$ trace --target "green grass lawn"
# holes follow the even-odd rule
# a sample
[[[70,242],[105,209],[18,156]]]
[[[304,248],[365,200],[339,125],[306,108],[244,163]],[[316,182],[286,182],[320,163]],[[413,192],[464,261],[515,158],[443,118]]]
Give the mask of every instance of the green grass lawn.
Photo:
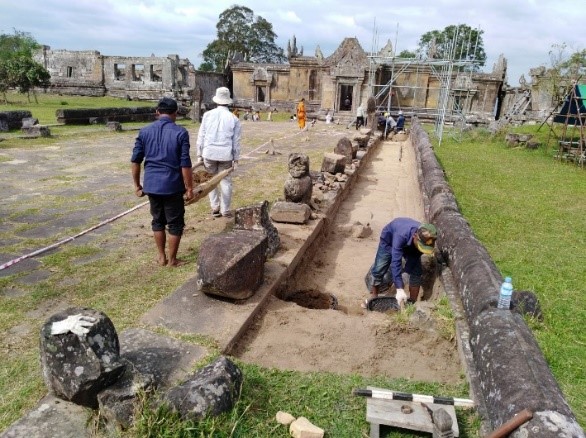
[[[63,109],[76,109],[99,108],[122,107],[134,107],[155,106],[155,102],[143,101],[129,101],[125,99],[110,97],[94,97],[62,95],[41,92],[37,92],[38,103],[36,103],[31,93],[30,102],[27,95],[13,92],[7,94],[7,103],[0,103],[0,112],[4,111],[27,110],[31,111],[33,117],[37,118],[42,125],[51,125],[57,123],[56,110]]]
[[[572,163],[564,163],[553,158],[557,146],[550,140],[549,148],[545,147],[550,133],[546,125],[537,133],[538,126],[524,126],[515,132],[534,133],[544,146],[536,150],[506,147],[503,134],[492,136],[485,131],[477,130],[465,134],[460,142],[445,136],[441,146],[436,146],[435,151],[455,194],[462,213],[469,222],[475,234],[487,249],[502,274],[512,276],[515,289],[534,291],[538,296],[544,315],[544,322],[528,321],[551,368],[579,422],[583,427],[586,423],[586,334],[582,329],[586,324],[586,306],[582,300],[586,294],[586,170]]]

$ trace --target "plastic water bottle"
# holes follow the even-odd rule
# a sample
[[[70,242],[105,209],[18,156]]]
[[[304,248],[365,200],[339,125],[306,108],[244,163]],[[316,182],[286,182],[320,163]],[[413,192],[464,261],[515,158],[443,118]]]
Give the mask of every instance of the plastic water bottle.
[[[512,281],[511,277],[506,277],[501,285],[498,303],[497,309],[503,309],[508,310],[510,309],[511,297],[513,292],[513,288]]]

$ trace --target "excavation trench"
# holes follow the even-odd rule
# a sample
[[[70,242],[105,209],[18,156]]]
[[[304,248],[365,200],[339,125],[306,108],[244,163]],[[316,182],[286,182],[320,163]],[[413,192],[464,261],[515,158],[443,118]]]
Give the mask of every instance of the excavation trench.
[[[270,367],[303,371],[327,371],[346,374],[373,375],[457,384],[463,377],[463,370],[454,337],[441,319],[436,317],[433,309],[436,299],[443,293],[441,284],[434,274],[436,268],[428,261],[423,266],[428,272],[422,294],[430,300],[418,303],[417,309],[407,322],[395,311],[388,312],[366,311],[360,305],[368,295],[364,277],[373,262],[381,229],[394,217],[407,216],[423,221],[423,203],[417,180],[415,154],[410,144],[388,141],[378,145],[360,171],[360,175],[323,237],[316,241],[317,248],[313,257],[301,264],[278,297],[272,296],[261,314],[257,316],[246,333],[239,341],[233,353],[243,361]],[[358,222],[373,231],[362,238],[354,237],[351,228]]]

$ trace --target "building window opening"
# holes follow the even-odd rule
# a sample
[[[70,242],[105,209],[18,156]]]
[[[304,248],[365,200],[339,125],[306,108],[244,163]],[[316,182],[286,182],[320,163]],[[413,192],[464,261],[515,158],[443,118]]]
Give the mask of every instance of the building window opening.
[[[126,65],[124,64],[114,64],[114,71],[115,79],[120,81],[124,81],[125,79],[126,69]]]
[[[155,66],[154,65],[150,65],[150,75],[151,81],[156,82],[161,82],[162,80],[161,71],[155,70]]]
[[[67,73],[66,71],[67,78],[72,78],[73,76],[73,67],[69,66],[67,68]]]
[[[265,102],[265,94],[264,90],[262,86],[258,86],[256,87],[257,91],[257,102]]]
[[[134,64],[133,63],[132,68],[133,81],[140,81],[144,80],[144,65],[142,64]]]

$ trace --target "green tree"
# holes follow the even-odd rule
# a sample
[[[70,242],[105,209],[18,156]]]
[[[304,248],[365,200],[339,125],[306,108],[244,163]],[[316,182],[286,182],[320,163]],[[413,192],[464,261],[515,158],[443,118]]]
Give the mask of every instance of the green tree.
[[[33,37],[28,33],[14,30],[13,34],[0,34],[0,89],[6,102],[6,91],[11,88],[16,88],[22,93],[27,93],[30,102],[30,91],[32,91],[36,101],[35,87],[47,88],[50,84],[50,74],[43,66],[33,60],[33,51],[40,46]]]
[[[199,70],[223,72],[227,59],[237,53],[241,54],[244,60],[256,62],[268,63],[270,62],[281,63],[286,60],[283,50],[276,45],[275,40],[277,36],[273,30],[271,23],[259,16],[255,16],[252,10],[244,6],[235,5],[220,14],[217,26],[217,38],[208,45],[202,54],[203,60]]]
[[[398,57],[401,58],[416,58],[418,54],[409,50],[403,50],[399,53]]]
[[[484,31],[477,29],[472,29],[469,25],[460,24],[448,26],[442,30],[435,30],[427,32],[421,36],[418,45],[418,54],[421,58],[442,59],[448,59],[468,61],[474,61],[474,63],[464,69],[474,71],[478,71],[486,62],[486,55],[482,35]]]
[[[568,46],[565,42],[560,44],[553,44],[549,52],[550,62],[550,66],[546,68],[544,79],[547,91],[551,95],[552,104],[558,104],[564,99],[570,90],[572,85],[586,74],[586,49],[578,50],[568,53]]]

